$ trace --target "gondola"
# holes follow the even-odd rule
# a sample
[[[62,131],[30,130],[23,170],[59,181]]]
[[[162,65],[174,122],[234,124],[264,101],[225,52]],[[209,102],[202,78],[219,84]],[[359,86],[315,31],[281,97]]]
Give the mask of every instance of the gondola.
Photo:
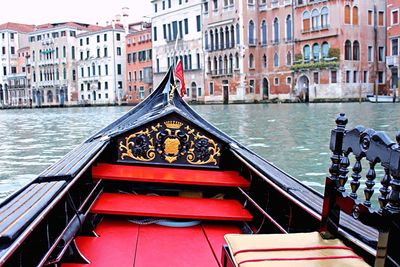
[[[0,206],[0,266],[60,266],[65,267],[96,266],[133,266],[137,267],[168,266],[215,267],[286,266],[400,266],[400,256],[396,249],[400,243],[399,227],[400,147],[384,134],[360,126],[350,130],[346,130],[347,119],[343,113],[336,120],[336,127],[332,130],[330,146],[332,151],[324,195],[320,194],[249,150],[202,118],[187,105],[177,91],[172,67],[152,94],[122,117],[90,137],[61,159],[41,173],[37,178],[5,200]],[[379,195],[379,207],[370,204],[376,183],[375,195]],[[379,178],[374,169],[381,165],[384,169],[384,176]],[[362,172],[362,160],[367,162],[367,169]],[[366,171],[365,187],[362,177]]]

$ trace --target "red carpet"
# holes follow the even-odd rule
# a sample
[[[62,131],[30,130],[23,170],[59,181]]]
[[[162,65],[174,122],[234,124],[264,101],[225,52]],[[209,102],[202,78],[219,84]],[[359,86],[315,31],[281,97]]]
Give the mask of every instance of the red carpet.
[[[216,186],[237,187],[248,188],[251,183],[235,171],[202,170],[185,169],[150,167],[127,165],[104,164],[100,164],[92,168],[92,174],[94,179],[104,179],[129,181],[146,182],[162,183],[183,184],[200,185],[209,186]]]
[[[237,221],[248,221],[252,220],[252,216],[238,201],[234,200],[206,199],[177,197],[155,196],[136,195],[103,193],[92,207],[91,212],[99,214],[125,215],[134,216],[160,217],[165,218],[182,218],[191,219]]]
[[[218,267],[222,248],[224,241],[223,236],[228,233],[240,233],[240,229],[236,226],[231,225],[223,226],[225,225],[207,224],[184,228],[179,228],[167,227],[156,225],[138,225],[125,221],[105,220],[98,225],[96,231],[101,237],[78,237],[77,242],[78,246],[83,254],[90,260],[91,264],[62,264],[62,267],[155,267],[163,266],[184,267]]]

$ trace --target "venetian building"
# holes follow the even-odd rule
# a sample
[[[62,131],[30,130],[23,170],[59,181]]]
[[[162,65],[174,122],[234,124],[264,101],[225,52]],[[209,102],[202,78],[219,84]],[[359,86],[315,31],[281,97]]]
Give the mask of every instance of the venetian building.
[[[35,26],[31,25],[12,23],[0,24],[0,45],[1,49],[0,54],[0,107],[13,106],[23,106],[29,104],[29,88],[27,78],[26,56],[30,54],[25,49],[28,45],[28,34],[34,30]]]
[[[29,34],[30,56],[31,73],[32,77],[31,86],[32,101],[34,106],[39,106],[72,105],[77,103],[78,99],[78,78],[76,69],[78,40],[76,35],[89,31],[97,30],[100,27],[87,24],[71,22],[61,23],[47,24],[39,26],[34,31]]]
[[[399,60],[400,26],[400,14],[400,1],[396,0],[387,0],[387,14],[386,18],[387,24],[387,50],[386,48],[387,56],[387,62],[386,60],[388,71],[388,81],[387,83],[390,90],[388,93],[394,93],[398,96],[400,95],[399,88]]]
[[[152,28],[150,23],[142,22],[128,25],[130,33],[126,36],[126,78],[127,84],[126,89],[127,103],[138,103],[148,96],[153,91],[153,80],[152,57],[152,42],[151,38],[152,32]]]
[[[384,1],[362,0],[345,1],[341,0],[322,1],[310,0],[296,0],[294,11],[295,60],[293,66],[295,86],[294,94],[304,101],[315,101],[327,99],[354,99],[363,98],[368,94],[372,94],[375,87],[382,91],[385,86],[385,35],[386,25]]]
[[[77,37],[76,52],[77,50],[76,61],[77,81],[79,100],[79,104],[101,105],[108,104],[119,104],[124,100],[126,84],[125,79],[125,57],[126,53],[125,40],[126,33],[124,25],[119,23],[121,21],[117,21],[109,25],[98,29],[94,31],[90,31],[79,34]]]
[[[153,36],[152,40],[153,46],[153,82],[156,86],[161,80],[170,66],[174,65],[180,58],[182,60],[185,78],[186,90],[186,100],[193,101],[204,102],[206,99],[204,87],[204,64],[202,30],[202,0],[152,0],[153,7],[152,24],[152,30]]]

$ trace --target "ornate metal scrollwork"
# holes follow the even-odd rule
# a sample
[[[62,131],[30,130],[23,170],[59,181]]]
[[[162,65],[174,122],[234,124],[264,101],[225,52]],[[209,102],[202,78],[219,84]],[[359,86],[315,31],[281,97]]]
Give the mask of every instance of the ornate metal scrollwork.
[[[183,123],[177,120],[170,120],[131,134],[123,139],[119,144],[120,156],[120,161],[129,158],[138,161],[146,162],[157,161],[166,162],[170,164],[175,162],[184,163],[192,165],[217,165],[221,152],[221,145],[190,126]]]

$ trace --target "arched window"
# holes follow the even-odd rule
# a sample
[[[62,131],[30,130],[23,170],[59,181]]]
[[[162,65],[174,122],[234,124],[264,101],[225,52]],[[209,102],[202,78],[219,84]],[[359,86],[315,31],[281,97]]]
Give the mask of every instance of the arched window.
[[[351,52],[351,43],[348,39],[345,43],[345,60],[350,60],[352,59]]]
[[[319,29],[319,19],[320,15],[318,10],[316,9],[315,8],[312,12],[312,29],[315,30]]]
[[[279,21],[277,17],[275,17],[273,26],[274,32],[274,43],[279,43]]]
[[[219,56],[218,63],[218,71],[219,69],[218,73],[221,74],[222,74],[223,68],[223,63],[222,56]]]
[[[248,40],[249,44],[255,44],[255,40],[254,27],[254,22],[251,20],[250,20],[248,28],[249,31],[248,32],[249,36],[248,37],[249,39]]]
[[[223,28],[220,28],[220,40],[219,49],[223,49],[224,47],[224,33]]]
[[[219,48],[219,40],[218,42],[219,38],[218,33],[219,35],[218,30],[217,28],[214,33],[215,33],[215,37],[214,35],[215,39],[215,50],[218,50]]]
[[[233,72],[233,56],[231,53],[229,56],[228,72],[230,74],[234,73]]]
[[[208,57],[207,62],[208,72],[211,73],[212,71],[211,59],[212,58]]]
[[[217,59],[215,56],[214,58],[213,62],[214,60],[214,65],[213,72],[212,72],[215,76],[218,72],[218,64]]]
[[[329,44],[326,42],[325,41],[322,45],[322,56],[323,58],[327,58],[329,53]]]
[[[286,39],[287,41],[291,41],[292,39],[292,19],[291,15],[288,15],[286,18]]]
[[[303,31],[309,31],[310,29],[310,13],[307,11],[306,10],[303,14]]]
[[[214,33],[211,29],[210,34],[210,48],[212,52],[214,49]]]
[[[309,61],[310,59],[310,47],[309,45],[305,45],[303,49],[303,57],[305,61]]]
[[[239,69],[239,55],[237,52],[235,55],[235,63],[236,69]]]
[[[278,67],[279,65],[279,57],[277,53],[275,53],[274,56],[274,67]]]
[[[236,24],[236,44],[240,44],[240,28],[239,24]]]
[[[265,20],[263,20],[261,26],[261,35],[262,45],[267,45],[267,25]]]
[[[225,75],[228,71],[228,59],[226,55],[225,54],[224,59],[223,72]]]
[[[313,49],[313,59],[314,61],[318,61],[320,57],[320,49],[319,44],[315,43],[313,46],[312,51]]]
[[[254,58],[253,54],[250,54],[249,57],[249,68],[252,69],[254,68]]]
[[[233,24],[231,27],[231,37],[230,44],[230,48],[234,47],[235,41],[235,30]]]
[[[344,9],[344,23],[346,24],[350,24],[351,22],[350,6],[348,5],[346,5]]]
[[[329,9],[327,7],[323,7],[321,10],[321,28],[328,28],[329,25],[328,24]]]
[[[208,33],[209,32],[205,31],[205,49],[208,50],[209,48],[208,37]]]
[[[360,60],[360,45],[358,41],[354,41],[353,44],[353,60],[357,60],[356,61]]]
[[[262,59],[263,63],[263,67],[266,68],[267,66],[267,57],[265,53],[263,56],[263,61]]]
[[[226,48],[230,48],[230,41],[229,43],[230,34],[228,26],[226,26],[225,31],[225,46]]]
[[[352,12],[352,24],[354,25],[358,25],[359,23],[358,11],[358,7],[356,6],[354,6]]]
[[[292,55],[290,51],[287,53],[287,59],[286,63],[287,65],[291,65],[292,63]]]

